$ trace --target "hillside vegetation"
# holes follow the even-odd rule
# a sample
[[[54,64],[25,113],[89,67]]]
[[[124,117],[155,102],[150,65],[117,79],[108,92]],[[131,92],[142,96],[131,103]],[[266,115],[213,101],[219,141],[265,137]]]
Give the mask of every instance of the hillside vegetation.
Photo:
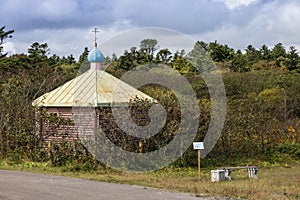
[[[226,121],[221,135],[216,146],[203,161],[203,166],[220,165],[227,163],[238,164],[245,161],[250,164],[252,158],[254,162],[296,162],[300,157],[300,61],[297,49],[293,46],[287,50],[281,43],[275,44],[271,49],[265,45],[257,49],[251,45],[247,46],[245,50],[235,50],[226,45],[216,42],[206,43],[202,41],[197,41],[194,48],[202,48],[209,54],[222,75],[225,86],[227,98],[227,112]],[[8,56],[1,49],[0,68],[0,157],[17,162],[24,160],[46,161],[56,165],[64,165],[68,163],[88,163],[93,169],[98,163],[86,151],[80,144],[70,144],[65,142],[52,149],[45,150],[39,137],[35,132],[35,108],[31,106],[32,101],[43,94],[50,91],[76,76],[79,70],[83,71],[88,69],[87,57],[88,51],[86,47],[77,62],[73,56],[61,57],[51,53],[47,43],[42,44],[35,42],[28,49],[27,53]],[[144,39],[138,47],[133,47],[118,58],[114,53],[111,57],[106,57],[104,63],[108,72],[118,77],[137,66],[151,63],[164,64],[178,71],[189,81],[197,95],[201,111],[198,131],[195,141],[202,141],[207,130],[210,120],[210,97],[206,86],[201,76],[189,61],[190,53],[183,50],[172,52],[167,49],[158,49],[158,42],[154,39]],[[156,147],[153,141],[159,141],[163,138],[167,142],[168,137],[172,137],[172,130],[176,129],[180,121],[177,101],[167,88],[154,85],[141,88],[144,92],[158,99],[167,110],[171,120],[167,124],[162,135],[152,139],[152,143]],[[196,166],[195,153],[191,148],[173,165],[186,166]],[[13,32],[5,31],[3,27],[0,31],[1,42],[10,36]],[[129,143],[133,146],[125,147],[134,149],[137,144]],[[74,151],[74,145],[78,145]]]

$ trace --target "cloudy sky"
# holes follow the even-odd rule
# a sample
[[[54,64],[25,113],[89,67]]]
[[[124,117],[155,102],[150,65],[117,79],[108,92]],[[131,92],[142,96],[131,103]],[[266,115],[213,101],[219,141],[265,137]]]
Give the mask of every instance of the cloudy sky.
[[[6,26],[6,30],[16,30],[12,38],[6,41],[5,51],[12,53],[26,53],[29,46],[36,41],[42,43],[47,42],[52,54],[65,55],[73,54],[77,59],[86,45],[92,47],[93,36],[92,27],[98,27],[100,31],[98,43],[105,41],[120,33],[136,28],[151,27],[158,27],[170,29],[186,34],[196,41],[200,40],[208,42],[217,41],[237,49],[245,49],[247,45],[251,44],[258,48],[265,44],[271,47],[275,44],[281,42],[287,47],[294,45],[299,49],[300,45],[300,0],[294,0],[172,0],[1,0],[0,7],[0,26]]]

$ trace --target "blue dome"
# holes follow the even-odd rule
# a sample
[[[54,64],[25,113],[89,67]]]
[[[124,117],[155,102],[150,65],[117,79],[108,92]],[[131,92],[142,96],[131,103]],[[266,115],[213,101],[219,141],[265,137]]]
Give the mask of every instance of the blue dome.
[[[88,61],[92,63],[101,62],[102,62],[104,61],[104,57],[100,50],[96,48],[94,48],[90,53],[89,51],[88,57]]]

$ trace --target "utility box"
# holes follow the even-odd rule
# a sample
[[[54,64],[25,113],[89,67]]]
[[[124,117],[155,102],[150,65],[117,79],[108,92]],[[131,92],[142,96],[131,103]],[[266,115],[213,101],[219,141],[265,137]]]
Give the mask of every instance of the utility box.
[[[225,171],[223,170],[211,170],[211,182],[215,182],[224,181],[225,179]]]

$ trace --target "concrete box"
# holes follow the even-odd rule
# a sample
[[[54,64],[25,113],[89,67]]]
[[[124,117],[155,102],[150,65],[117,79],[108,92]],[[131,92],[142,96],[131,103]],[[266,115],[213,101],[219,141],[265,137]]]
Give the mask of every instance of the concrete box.
[[[215,182],[224,181],[225,179],[225,171],[223,170],[211,170],[211,182]]]

